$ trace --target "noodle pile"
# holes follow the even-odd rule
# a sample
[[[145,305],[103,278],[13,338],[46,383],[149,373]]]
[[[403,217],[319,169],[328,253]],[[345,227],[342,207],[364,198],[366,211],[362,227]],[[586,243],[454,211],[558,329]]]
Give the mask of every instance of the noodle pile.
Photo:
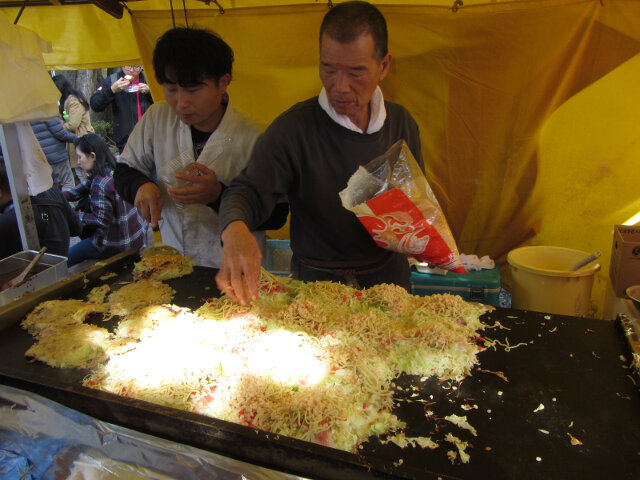
[[[171,305],[155,308],[128,308],[119,297],[118,310],[129,312],[112,335],[112,342],[126,342],[127,348],[107,349],[111,357],[97,366],[84,380],[85,386],[222,419],[271,432],[354,452],[370,436],[396,433],[406,425],[392,413],[393,403],[391,381],[402,373],[451,379],[462,379],[477,362],[477,331],[484,328],[478,317],[493,307],[468,302],[452,295],[413,296],[400,287],[385,284],[362,290],[331,282],[305,283],[273,276],[263,270],[259,298],[248,306],[241,306],[225,296],[211,299],[195,311]]]

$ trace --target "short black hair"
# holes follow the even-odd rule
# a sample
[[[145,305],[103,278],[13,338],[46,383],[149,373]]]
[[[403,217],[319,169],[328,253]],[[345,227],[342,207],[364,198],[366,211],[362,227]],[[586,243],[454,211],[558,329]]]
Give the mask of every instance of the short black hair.
[[[217,84],[222,76],[226,74],[231,75],[234,56],[232,49],[225,41],[212,31],[207,29],[178,27],[166,31],[156,42],[153,55],[153,65],[156,79],[160,84],[167,83],[176,83],[184,87],[192,86],[201,83],[204,78],[212,78]]]
[[[380,62],[388,52],[388,34],[386,20],[378,8],[368,2],[360,1],[349,1],[333,6],[325,16],[321,24],[319,40],[322,46],[322,38],[324,34],[340,43],[349,43],[363,34],[369,34],[373,37],[375,58]]]
[[[104,139],[99,134],[89,133],[77,138],[74,142],[75,147],[80,150],[83,154],[87,154],[94,153],[96,157],[93,168],[90,173],[91,177],[100,176],[110,176],[116,165],[115,155],[110,149]]]

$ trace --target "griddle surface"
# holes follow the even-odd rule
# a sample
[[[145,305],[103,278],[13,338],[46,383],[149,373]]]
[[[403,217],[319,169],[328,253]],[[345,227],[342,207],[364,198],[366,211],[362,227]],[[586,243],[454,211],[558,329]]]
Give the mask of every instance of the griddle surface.
[[[504,309],[499,309],[482,317],[489,326],[498,321],[506,328],[487,329],[482,335],[512,346],[524,343],[509,351],[499,346],[479,353],[480,365],[460,384],[404,375],[395,381],[398,404],[395,411],[408,425],[406,436],[429,436],[441,444],[436,450],[424,450],[412,447],[402,449],[391,443],[383,445],[376,439],[372,440],[356,455],[214,419],[81,387],[81,381],[88,371],[77,369],[57,369],[25,360],[24,353],[33,343],[33,338],[16,323],[0,333],[0,382],[35,392],[100,419],[267,467],[312,478],[413,478],[418,479],[442,477],[507,479],[538,478],[640,478],[640,395],[629,366],[631,358],[622,334],[613,322]],[[166,282],[176,290],[175,304],[196,309],[208,298],[219,295],[214,282],[215,270],[197,267],[192,275]],[[451,463],[445,453],[456,448],[442,439],[448,432],[471,444],[467,450],[471,457],[469,464]],[[477,436],[442,419],[451,414],[464,415],[478,432]],[[114,286],[131,280],[131,261],[116,268],[117,276],[106,281]],[[103,282],[95,278],[83,289],[75,292],[71,297],[84,298],[91,287]],[[508,382],[496,375],[478,369],[504,373]],[[572,437],[583,445],[571,445]]]

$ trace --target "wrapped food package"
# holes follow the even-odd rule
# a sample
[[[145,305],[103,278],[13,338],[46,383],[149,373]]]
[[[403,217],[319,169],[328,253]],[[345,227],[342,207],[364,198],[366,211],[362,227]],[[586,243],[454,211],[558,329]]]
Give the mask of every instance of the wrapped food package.
[[[409,255],[419,260],[444,269],[460,273],[467,273],[461,261],[457,247],[445,217],[432,190],[418,164],[405,141],[400,139],[386,152],[360,168],[352,175],[345,189],[339,193],[343,206],[354,213],[380,247]]]

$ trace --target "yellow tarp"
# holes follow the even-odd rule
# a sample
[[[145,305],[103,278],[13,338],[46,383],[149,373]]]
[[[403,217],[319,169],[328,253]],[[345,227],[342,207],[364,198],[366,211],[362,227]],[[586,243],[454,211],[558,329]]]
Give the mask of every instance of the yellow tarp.
[[[3,73],[0,77],[0,123],[10,123],[31,120],[50,118],[58,114],[57,101],[60,96],[59,92],[52,81],[45,68],[42,56],[42,52],[47,50],[51,47],[34,33],[19,26],[9,24],[4,17],[0,15],[0,68]]]
[[[450,2],[415,2],[379,2],[390,28],[390,49],[394,59],[391,73],[382,85],[386,98],[406,105],[419,123],[427,171],[463,253],[491,256],[502,261],[509,250],[525,243],[557,245],[589,251],[602,250],[602,267],[594,288],[595,309],[601,310],[614,224],[624,222],[640,210],[639,184],[640,94],[636,84],[640,74],[640,2],[617,0],[571,0],[535,1],[466,2],[454,13]],[[259,8],[260,2],[242,2],[243,8],[232,8],[241,2],[220,2],[226,9],[222,16],[212,2],[209,8],[196,1],[187,3],[189,24],[214,29],[234,48],[236,60],[230,92],[235,105],[264,125],[293,103],[318,93],[321,86],[318,76],[318,29],[327,4],[308,1],[306,5],[283,5]],[[150,55],[156,38],[174,22],[165,2],[129,2],[131,10],[117,27],[96,8],[79,19],[67,17],[64,38],[71,39],[69,30],[88,23],[97,31],[79,44],[66,39],[64,49],[77,48],[77,52],[60,52],[52,28],[41,35],[54,44],[50,65],[85,65],[93,57],[102,65],[127,64],[130,56],[140,55],[151,77]],[[176,24],[184,25],[184,11],[174,2]],[[154,97],[159,98],[162,90],[152,83]]]
[[[34,31],[44,40],[53,44],[53,51],[44,53],[44,59],[48,68],[65,70],[78,69],[89,69],[118,66],[139,63],[140,56],[131,25],[130,14],[124,15],[122,19],[118,20],[89,3],[85,5],[41,7],[27,7],[19,17],[18,24]],[[0,10],[11,23],[18,16],[19,8],[4,8]]]

